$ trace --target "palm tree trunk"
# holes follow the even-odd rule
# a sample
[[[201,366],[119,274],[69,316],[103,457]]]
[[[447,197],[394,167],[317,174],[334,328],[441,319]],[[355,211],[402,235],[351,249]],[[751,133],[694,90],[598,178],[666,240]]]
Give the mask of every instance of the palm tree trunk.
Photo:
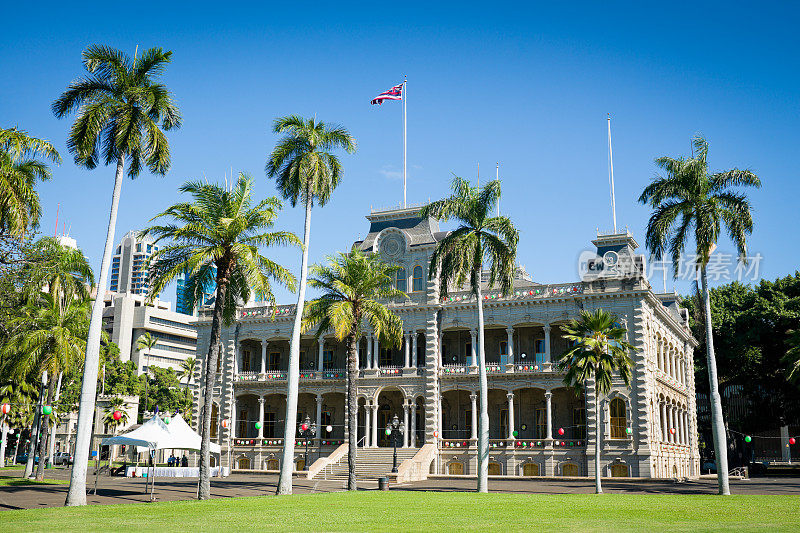
[[[213,406],[213,390],[215,385],[217,361],[219,357],[221,328],[229,276],[226,268],[224,272],[218,266],[217,292],[212,323],[208,353],[204,364],[205,376],[201,425],[201,447],[200,454],[198,499],[203,500],[210,498],[210,451],[211,417]]]
[[[600,449],[602,440],[601,425],[601,417],[599,395],[596,386],[594,391],[595,401],[595,417],[596,427],[594,460],[595,464],[595,485],[597,495],[602,493],[601,480]]]
[[[0,428],[2,432],[2,437],[0,441],[0,468],[5,467],[5,454],[7,442],[7,438],[8,428],[7,420],[8,416],[3,414],[3,419],[0,423]]]
[[[308,254],[310,238],[311,212],[312,206],[310,192],[306,199],[306,209],[300,281],[290,348],[287,377],[287,390],[286,411],[283,448],[280,475],[276,494],[292,494],[292,477],[294,465],[295,438],[299,381],[299,360],[301,325],[306,287],[307,277]]]
[[[348,380],[347,395],[348,417],[348,490],[354,491],[357,490],[356,470],[357,452],[357,415],[358,411],[357,394],[358,366],[358,357],[357,338],[355,333],[348,337]]]
[[[728,475],[727,444],[721,400],[718,388],[718,380],[713,341],[713,334],[711,318],[710,297],[707,281],[706,268],[701,266],[701,279],[706,337],[707,359],[710,393],[712,430],[716,460],[718,483],[718,491],[720,495],[730,495]]]
[[[478,346],[479,399],[480,403],[479,407],[477,463],[478,492],[488,493],[489,429],[488,402],[488,386],[487,379],[484,334],[484,316],[482,292],[480,284],[481,272],[482,267],[478,266],[478,279],[476,290],[478,313],[478,334],[477,338]]]
[[[50,437],[50,416],[43,414],[41,418],[41,426],[37,453],[39,457],[39,462],[36,469],[35,478],[36,481],[44,481],[44,470],[47,460],[48,440]],[[47,405],[52,405],[53,401],[55,387],[54,386],[54,381],[51,379],[48,386],[47,395]]]
[[[86,505],[86,477],[91,440],[96,398],[96,388],[99,370],[100,340],[104,303],[102,297],[105,292],[114,244],[115,227],[122,183],[124,179],[124,154],[120,154],[118,158],[106,239],[97,288],[97,296],[93,305],[87,342],[77,428],[73,466],[71,471],[69,491],[66,500],[66,506]]]
[[[52,434],[49,439],[48,452],[48,464],[53,465],[53,460],[55,444],[55,434],[57,426],[56,424],[52,429]],[[64,372],[60,372],[57,384],[53,398],[52,404],[56,404],[60,397],[60,392],[62,383],[63,373]]]

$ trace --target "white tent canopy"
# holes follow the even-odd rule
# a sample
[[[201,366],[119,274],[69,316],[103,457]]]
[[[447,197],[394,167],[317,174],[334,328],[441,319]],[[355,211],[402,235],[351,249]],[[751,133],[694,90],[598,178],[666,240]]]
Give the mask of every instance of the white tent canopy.
[[[132,445],[153,449],[183,449],[199,451],[201,447],[201,436],[190,427],[178,413],[168,420],[168,424],[156,415],[136,429],[124,434],[102,439],[102,445]],[[210,452],[219,454],[221,450],[219,445],[212,442],[210,446]]]

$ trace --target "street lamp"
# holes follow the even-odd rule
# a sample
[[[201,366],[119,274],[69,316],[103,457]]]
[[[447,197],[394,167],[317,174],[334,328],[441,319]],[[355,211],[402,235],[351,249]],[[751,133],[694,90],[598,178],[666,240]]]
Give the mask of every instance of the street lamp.
[[[304,466],[303,470],[308,470],[308,453],[309,437],[315,435],[316,431],[316,424],[312,424],[308,415],[307,414],[304,420],[299,427],[299,433],[305,440],[305,453]]]
[[[400,440],[405,431],[404,424],[399,421],[397,414],[396,413],[386,429],[386,434],[390,439],[394,448],[393,453],[393,464],[392,473],[398,473],[397,460],[397,452],[398,440]]]

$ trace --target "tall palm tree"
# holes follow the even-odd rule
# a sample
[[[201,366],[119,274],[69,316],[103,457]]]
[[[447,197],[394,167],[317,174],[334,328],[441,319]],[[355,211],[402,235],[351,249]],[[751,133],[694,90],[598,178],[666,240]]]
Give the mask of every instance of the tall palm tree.
[[[735,169],[710,174],[708,166],[708,143],[702,136],[693,137],[694,155],[690,158],[659,157],[655,162],[665,175],[656,177],[644,190],[638,199],[640,203],[650,205],[654,210],[649,220],[646,235],[646,245],[657,261],[665,255],[671,255],[675,278],[679,270],[679,262],[693,231],[696,256],[695,267],[700,273],[706,335],[706,350],[709,378],[713,435],[720,495],[729,495],[727,449],[722,407],[719,392],[711,319],[710,296],[707,280],[706,267],[720,235],[723,223],[739,254],[739,261],[746,264],[747,260],[746,236],[752,232],[753,223],[750,204],[745,194],[736,190],[739,186],[760,188],[761,181],[752,171]]]
[[[190,386],[195,374],[197,364],[196,359],[192,357],[189,357],[180,363],[180,368],[177,372],[178,378],[186,378],[186,384],[185,395],[188,404],[191,396]]]
[[[478,431],[478,479],[477,488],[479,492],[488,492],[489,427],[488,404],[488,389],[486,371],[482,275],[485,266],[489,267],[487,289],[492,289],[497,282],[502,293],[506,295],[512,292],[516,253],[519,235],[510,219],[504,216],[491,217],[492,211],[501,194],[500,180],[491,181],[482,188],[472,186],[463,178],[455,177],[452,183],[453,194],[449,197],[429,204],[421,210],[420,216],[443,220],[456,219],[460,226],[440,241],[431,257],[429,278],[433,279],[438,275],[440,297],[444,298],[450,289],[460,290],[468,281],[471,291],[475,294],[478,308],[478,344],[480,401]]]
[[[31,386],[26,380],[20,380],[9,378],[0,385],[0,404],[10,404],[12,408],[11,412],[3,417],[2,442],[0,445],[0,467],[5,466],[5,456],[7,441],[7,433],[9,428],[15,427],[19,428],[23,427],[21,423],[22,418],[20,416],[24,411],[26,406],[32,405],[37,392],[35,387]],[[16,461],[16,451],[15,451],[13,461]]]
[[[253,180],[242,172],[231,189],[200,182],[188,182],[179,191],[192,195],[194,202],[175,204],[151,220],[168,217],[174,220],[168,224],[148,228],[143,233],[157,236],[156,242],[166,238],[172,242],[160,248],[149,260],[151,294],[158,294],[169,283],[184,272],[189,272],[186,282],[190,308],[203,298],[205,287],[216,281],[216,290],[209,346],[203,365],[204,384],[201,429],[202,440],[201,447],[199,499],[210,498],[209,451],[211,429],[212,397],[221,345],[220,336],[222,324],[229,325],[234,321],[237,306],[249,301],[252,293],[274,304],[270,279],[293,290],[297,287],[295,278],[287,269],[261,254],[258,247],[300,245],[299,239],[290,232],[270,232],[282,206],[277,198],[271,197],[254,204],[252,197]]]
[[[294,462],[295,430],[299,382],[300,336],[306,286],[312,205],[316,202],[321,208],[327,203],[333,190],[339,185],[343,171],[339,159],[331,152],[338,147],[349,153],[355,152],[356,146],[355,140],[345,128],[337,125],[330,126],[313,118],[306,120],[296,115],[276,118],[273,125],[274,132],[285,134],[270,155],[266,165],[267,175],[275,180],[281,195],[290,202],[293,207],[299,202],[305,206],[304,236],[302,253],[300,279],[294,324],[291,338],[287,380],[287,395],[283,452],[277,494],[288,494],[292,493],[292,474]]]
[[[398,297],[406,297],[405,293],[394,288],[391,283],[399,267],[386,264],[376,255],[365,255],[357,250],[350,253],[328,258],[328,264],[311,266],[310,286],[322,292],[321,296],[307,304],[303,321],[304,331],[317,325],[317,338],[325,331],[333,331],[339,341],[346,340],[348,359],[347,367],[348,371],[347,403],[348,417],[348,490],[356,490],[357,411],[358,345],[364,323],[368,324],[381,340],[381,345],[401,347],[403,328],[402,320],[390,311],[382,302]]]
[[[153,337],[150,332],[146,332],[137,339],[136,349],[140,352],[146,350],[145,379],[144,404],[142,412],[143,414],[147,412],[149,398],[148,397],[148,388],[150,367],[149,363],[149,359],[152,348],[156,346],[158,339],[157,337]]]
[[[582,395],[589,384],[594,383],[595,417],[595,477],[596,493],[602,493],[600,460],[601,426],[600,397],[609,394],[615,374],[619,374],[626,387],[630,387],[632,361],[629,354],[635,348],[626,341],[626,329],[618,325],[616,316],[601,309],[597,309],[592,313],[581,309],[579,320],[574,319],[566,326],[562,328],[564,338],[573,343],[573,347],[560,356],[557,364],[560,371],[565,373],[564,383],[573,388],[578,396]]]
[[[36,182],[50,179],[52,173],[46,163],[37,158],[43,157],[56,164],[60,164],[61,157],[50,142],[28,136],[26,132],[14,128],[10,129],[0,129],[0,235],[16,238],[24,237],[29,231],[37,227],[41,211],[38,194],[35,189]]]
[[[181,126],[181,116],[166,86],[156,81],[171,60],[172,52],[156,48],[147,49],[140,58],[131,59],[122,51],[99,45],[92,45],[83,52],[83,65],[89,75],[71,82],[67,89],[51,106],[58,119],[77,111],[77,117],[70,130],[68,146],[78,165],[94,170],[101,158],[104,164],[117,164],[106,238],[98,283],[98,291],[105,291],[114,243],[116,219],[126,161],[130,178],[135,178],[145,165],[151,173],[164,175],[170,167],[170,153],[167,139],[162,130],[169,130]],[[102,322],[103,298],[97,298],[92,310],[76,437],[75,458],[88,457],[96,397],[96,385],[99,368],[100,335]],[[86,505],[86,461],[76,460],[73,465],[66,505]]]
[[[3,355],[10,360],[14,375],[21,379],[34,375],[39,376],[46,370],[51,377],[47,387],[45,403],[52,406],[55,394],[56,376],[83,361],[87,335],[89,302],[85,300],[66,299],[61,300],[55,295],[48,293],[42,295],[40,301],[28,303],[22,311],[21,315],[13,320],[22,326],[17,334],[11,337],[3,349]],[[36,472],[36,480],[43,480],[47,441],[49,437],[50,417],[43,415],[40,419],[40,434],[38,454],[41,459]]]

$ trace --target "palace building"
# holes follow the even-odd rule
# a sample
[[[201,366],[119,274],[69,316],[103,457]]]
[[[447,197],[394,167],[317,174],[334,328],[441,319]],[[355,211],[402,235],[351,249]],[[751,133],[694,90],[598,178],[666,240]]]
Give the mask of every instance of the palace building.
[[[692,352],[697,343],[689,331],[687,312],[678,307],[675,295],[654,293],[645,275],[645,257],[636,254],[637,243],[627,229],[624,233],[598,234],[591,253],[582,255],[582,274],[573,282],[545,285],[534,282],[524,270],[518,267],[512,295],[502,296],[498,290],[484,287],[485,339],[490,427],[490,476],[594,476],[594,446],[600,444],[602,475],[656,478],[691,477],[699,475],[696,407]],[[465,289],[440,299],[437,279],[428,280],[429,257],[445,234],[435,220],[419,218],[419,207],[371,212],[367,237],[353,245],[400,266],[395,283],[409,298],[387,304],[404,322],[404,336],[401,348],[383,346],[366,328],[360,346],[358,389],[358,474],[365,475],[387,474],[391,468],[387,425],[397,416],[404,430],[398,453],[401,479],[422,479],[428,474],[476,475],[478,369],[476,356],[477,312],[475,297]],[[220,364],[212,414],[212,439],[222,445],[222,465],[244,470],[278,470],[283,440],[289,347],[295,306],[250,305],[239,308],[234,326],[223,328]],[[346,474],[346,347],[329,333],[317,340],[310,334],[302,337],[297,424],[308,418],[315,427],[308,451],[309,475],[332,478]],[[592,385],[581,396],[566,386],[554,362],[569,348],[561,329],[582,310],[601,308],[616,314],[635,348],[630,389],[619,379],[597,409]],[[211,326],[211,309],[205,308],[198,317],[198,360],[206,356]],[[198,364],[194,419],[197,426],[204,384]],[[297,436],[296,469],[303,470],[306,461],[305,440]],[[595,431],[600,416],[600,435]]]

